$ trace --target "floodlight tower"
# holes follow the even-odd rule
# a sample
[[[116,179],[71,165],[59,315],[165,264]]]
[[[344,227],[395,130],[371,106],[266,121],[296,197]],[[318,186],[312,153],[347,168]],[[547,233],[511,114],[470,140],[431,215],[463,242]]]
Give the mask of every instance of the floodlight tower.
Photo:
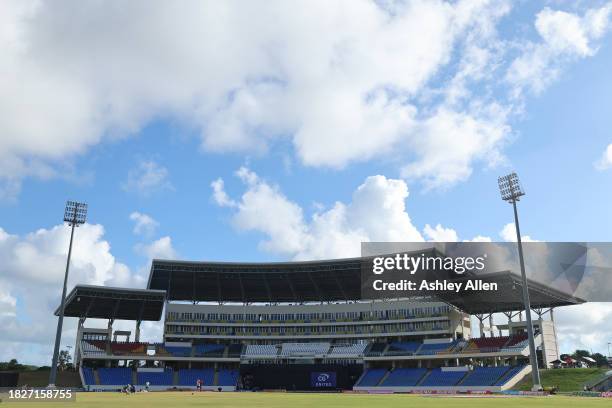
[[[539,372],[537,358],[531,314],[531,307],[524,262],[522,243],[517,208],[517,202],[525,193],[519,181],[517,174],[514,172],[498,178],[499,189],[503,200],[508,202],[513,205],[516,232],[522,281],[522,291],[524,306],[526,317],[532,375],[533,390],[542,390]]]
[[[75,228],[86,222],[87,204],[73,201],[67,201],[64,217],[64,222],[67,222],[70,227],[71,225],[71,233],[64,280],[56,334],[54,350],[49,380],[49,387],[51,388],[55,387],[57,371],[57,367],[64,314],[65,300],[67,288],[67,284],[72,248],[74,233]]]

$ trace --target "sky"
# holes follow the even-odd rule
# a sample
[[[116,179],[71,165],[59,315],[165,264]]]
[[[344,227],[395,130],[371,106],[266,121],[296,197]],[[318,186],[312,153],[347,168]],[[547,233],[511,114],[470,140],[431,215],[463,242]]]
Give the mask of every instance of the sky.
[[[612,241],[612,219],[609,215],[612,187],[612,117],[608,98],[612,93],[612,3],[604,1],[379,1],[127,2],[7,1],[0,2],[0,257],[0,361],[14,357],[32,364],[49,364],[56,323],[50,316],[59,301],[70,231],[61,220],[67,198],[89,203],[88,222],[77,230],[69,286],[79,283],[145,288],[151,258],[242,261],[302,260],[358,256],[361,241],[513,240],[511,208],[498,197],[497,177],[516,170],[527,193],[519,205],[523,235],[542,241]],[[610,304],[596,303],[557,310],[556,317],[562,352],[582,348],[605,353],[612,336]],[[76,322],[66,319],[62,345],[74,345]],[[160,340],[161,324],[145,324],[143,332],[146,340]]]

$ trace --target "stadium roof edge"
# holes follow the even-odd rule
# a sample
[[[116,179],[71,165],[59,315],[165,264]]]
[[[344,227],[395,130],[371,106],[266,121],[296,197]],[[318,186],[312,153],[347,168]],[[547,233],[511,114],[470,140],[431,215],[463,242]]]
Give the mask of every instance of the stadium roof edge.
[[[64,315],[68,317],[113,319],[128,320],[157,321],[161,319],[163,307],[166,300],[166,290],[147,289],[125,288],[79,284],[75,286],[66,297]],[[60,310],[60,306],[53,312],[57,316]]]

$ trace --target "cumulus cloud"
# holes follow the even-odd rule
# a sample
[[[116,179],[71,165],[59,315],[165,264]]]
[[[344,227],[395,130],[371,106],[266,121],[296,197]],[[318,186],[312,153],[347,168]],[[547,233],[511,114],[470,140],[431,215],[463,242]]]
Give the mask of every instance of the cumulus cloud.
[[[601,170],[606,170],[612,168],[612,143],[607,146],[607,147],[602,156],[595,164],[596,169]]]
[[[165,236],[158,239],[150,243],[146,244],[139,244],[135,246],[136,252],[146,257],[150,260],[155,259],[177,259],[177,253],[172,244],[172,240],[169,236]]]
[[[237,204],[232,200],[229,197],[225,191],[224,187],[224,183],[223,179],[219,178],[210,183],[213,190],[213,198],[216,204],[223,207],[233,207]]]
[[[541,42],[529,42],[525,45],[521,55],[516,58],[508,69],[506,79],[515,86],[514,94],[520,94],[525,88],[537,94],[541,92],[553,81],[558,77],[565,62],[592,56],[597,52],[598,47],[597,43],[609,28],[609,17],[612,10],[612,2],[599,8],[592,8],[585,11],[582,15],[546,8],[539,12],[536,17],[535,28],[542,40]]]
[[[0,360],[17,357],[21,360],[43,364],[49,364],[55,332],[55,319],[51,318],[53,312],[58,306],[64,275],[70,232],[69,228],[63,225],[58,225],[48,229],[41,229],[21,236],[11,234],[0,228],[0,256],[3,260],[0,270],[0,324],[2,331],[0,338]],[[68,286],[70,288],[79,283],[113,286],[144,287],[146,281],[145,276],[133,272],[124,264],[120,262],[112,255],[110,244],[104,238],[104,228],[100,225],[85,224],[75,230],[75,235]],[[75,322],[70,319],[66,320],[62,344],[73,344],[76,333]]]
[[[501,238],[505,241],[510,242],[517,242],[516,228],[514,223],[507,223],[502,229],[499,234]],[[533,239],[528,235],[521,234],[521,238],[522,242],[540,242],[537,240]]]
[[[140,235],[150,236],[154,233],[159,226],[158,222],[150,216],[136,211],[131,213],[129,218],[134,222],[133,234]]]
[[[215,152],[264,153],[279,140],[288,141],[298,159],[305,165],[341,168],[353,162],[382,158],[393,158],[407,179],[424,180],[428,188],[444,187],[467,179],[478,162],[487,166],[499,162],[511,131],[509,123],[513,107],[504,102],[502,88],[500,102],[483,90],[498,86],[509,60],[504,46],[513,39],[500,38],[496,29],[513,5],[509,0],[413,1],[391,3],[370,1],[249,2],[182,2],[180,7],[161,1],[135,1],[116,7],[89,2],[47,2],[15,0],[2,2],[0,22],[1,81],[0,112],[0,195],[16,197],[22,176],[43,177],[35,168],[39,162],[54,165],[101,142],[133,134],[159,118],[172,120],[199,133],[202,149]],[[550,60],[562,55],[591,56],[598,50],[593,41],[601,38],[608,27],[609,6],[585,11],[582,16],[546,8],[537,16],[535,26],[543,42],[531,45],[512,65],[507,76],[512,84],[524,86],[549,79]],[[142,192],[168,187],[165,170],[152,162],[144,162],[125,184],[126,189]],[[105,29],[112,22],[113,30]]]
[[[239,200],[234,200],[232,223],[238,230],[262,232],[266,237],[260,244],[262,249],[288,256],[294,259],[314,259],[358,256],[360,252],[360,242],[365,241],[423,241],[422,235],[413,224],[405,208],[405,201],[409,194],[405,181],[389,179],[381,175],[368,177],[353,193],[351,203],[336,202],[328,210],[318,205],[316,211],[311,217],[306,217],[302,208],[283,194],[277,186],[272,185],[244,166],[236,174],[243,182],[246,188]],[[213,196],[218,195],[220,191],[213,186]]]
[[[127,179],[122,185],[122,187],[125,191],[132,192],[145,196],[149,196],[157,192],[174,189],[169,179],[169,173],[166,167],[162,166],[153,160],[141,160],[137,166],[129,171]]]
[[[561,352],[572,352],[576,349],[584,349],[607,354],[607,345],[612,337],[612,328],[608,323],[612,317],[612,305],[609,303],[587,303],[580,305],[555,309],[555,320]]]
[[[443,242],[458,242],[458,235],[456,231],[449,228],[445,228],[438,224],[434,227],[432,227],[428,224],[426,224],[423,231],[425,235],[430,241]]]

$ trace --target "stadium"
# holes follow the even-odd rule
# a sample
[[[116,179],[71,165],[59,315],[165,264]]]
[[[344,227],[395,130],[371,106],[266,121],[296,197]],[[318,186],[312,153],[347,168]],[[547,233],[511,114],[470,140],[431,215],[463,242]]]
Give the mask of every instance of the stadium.
[[[90,391],[114,391],[133,383],[138,391],[195,390],[199,379],[203,389],[226,392],[263,390],[313,392],[404,393],[446,394],[465,393],[498,393],[511,389],[531,371],[525,321],[522,317],[520,291],[512,290],[520,285],[520,276],[507,271],[492,274],[487,280],[505,288],[506,299],[486,299],[468,295],[411,299],[362,300],[360,282],[361,258],[309,262],[261,263],[194,262],[158,260],[152,262],[146,290],[82,285],[76,285],[66,297],[65,316],[79,318],[74,360],[84,389]],[[550,367],[559,354],[554,318],[554,308],[577,304],[583,301],[534,281],[528,281],[533,310],[537,316],[534,325],[539,367]],[[163,326],[163,338],[154,343],[141,342],[140,327],[143,321],[160,322]],[[114,330],[113,325],[116,320],[133,321],[135,331]],[[87,319],[107,319],[107,329],[87,327]],[[492,313],[503,313],[507,318],[507,324],[492,325]],[[479,336],[473,336],[472,315],[477,319]]]

